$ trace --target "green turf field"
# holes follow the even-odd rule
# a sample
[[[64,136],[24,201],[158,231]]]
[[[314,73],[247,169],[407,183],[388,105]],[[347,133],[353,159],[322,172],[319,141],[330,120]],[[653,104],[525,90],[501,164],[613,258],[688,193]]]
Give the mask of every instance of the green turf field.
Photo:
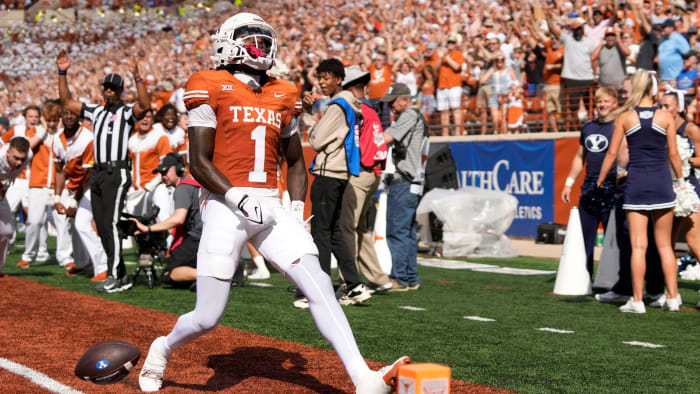
[[[415,362],[432,362],[450,365],[453,378],[522,392],[627,393],[685,393],[700,392],[700,364],[698,356],[700,313],[695,312],[695,305],[700,299],[700,282],[680,282],[680,291],[686,307],[694,310],[672,313],[647,307],[647,315],[622,314],[615,306],[596,302],[592,297],[579,298],[551,296],[555,275],[519,276],[434,268],[419,266],[422,290],[374,296],[366,306],[344,307],[363,355],[367,358],[388,363],[405,354],[411,356]],[[225,326],[327,349],[329,345],[318,333],[308,311],[293,309],[289,282],[276,271],[268,281],[270,288],[247,286],[232,289],[228,310],[221,322]],[[180,314],[193,309],[195,294],[185,289],[148,288],[143,281],[127,292],[108,295],[95,294],[87,277],[67,277],[54,261],[36,264],[26,271],[14,268],[21,255],[17,247],[9,257],[4,273],[134,305]],[[557,270],[557,261],[517,258],[513,259],[473,259],[469,261],[512,267]],[[623,341],[636,341],[662,345],[663,349],[625,345]],[[567,334],[538,331],[539,327],[573,331]],[[496,320],[487,322],[468,320],[464,316],[477,316]],[[425,308],[421,311],[403,310],[401,306]],[[137,260],[131,253],[125,260]]]

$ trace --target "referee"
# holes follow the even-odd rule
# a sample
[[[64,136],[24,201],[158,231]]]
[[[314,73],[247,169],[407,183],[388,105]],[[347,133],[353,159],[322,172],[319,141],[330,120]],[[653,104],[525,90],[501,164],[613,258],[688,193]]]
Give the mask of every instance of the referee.
[[[143,117],[150,106],[149,96],[139,74],[137,62],[132,57],[130,67],[137,89],[137,104],[127,107],[121,100],[124,84],[122,77],[113,73],[106,75],[102,81],[104,105],[92,104],[85,104],[73,99],[68,86],[66,74],[71,62],[63,48],[58,54],[56,62],[58,68],[59,94],[62,105],[70,111],[92,122],[94,138],[93,145],[95,161],[90,183],[91,204],[98,232],[107,257],[108,268],[107,279],[95,287],[98,292],[119,292],[131,288],[132,284],[128,277],[121,252],[121,240],[116,226],[122,210],[127,191],[131,184],[130,164],[127,154],[127,142],[136,122]]]

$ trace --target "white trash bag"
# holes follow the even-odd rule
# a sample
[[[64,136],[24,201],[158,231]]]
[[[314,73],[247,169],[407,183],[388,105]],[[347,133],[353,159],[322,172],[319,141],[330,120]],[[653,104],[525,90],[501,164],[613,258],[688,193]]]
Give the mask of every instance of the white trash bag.
[[[457,190],[433,189],[423,196],[417,210],[417,221],[420,225],[419,237],[426,243],[432,243],[429,218],[431,211],[443,224],[442,233],[443,245],[442,254],[446,257],[466,256],[473,257],[514,257],[518,253],[510,245],[508,238],[504,235],[514,219],[518,203],[517,199],[508,193],[471,187],[467,187]]]

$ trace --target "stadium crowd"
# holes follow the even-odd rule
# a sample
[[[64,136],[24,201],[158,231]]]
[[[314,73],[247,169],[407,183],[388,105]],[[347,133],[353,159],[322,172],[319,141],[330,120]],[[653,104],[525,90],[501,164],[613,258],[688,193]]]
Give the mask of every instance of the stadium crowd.
[[[347,64],[357,64],[371,72],[370,99],[379,99],[393,81],[404,82],[411,88],[416,103],[429,117],[435,134],[487,133],[525,130],[531,119],[539,122],[535,129],[558,130],[576,128],[582,120],[594,117],[590,99],[595,84],[619,87],[624,76],[633,73],[637,66],[659,72],[664,84],[679,85],[693,97],[696,93],[699,13],[695,5],[676,0],[670,2],[633,0],[629,2],[602,1],[597,3],[556,1],[551,3],[530,2],[528,7],[511,0],[497,2],[476,0],[464,3],[429,1],[368,1],[353,3],[319,0],[306,2],[278,1],[269,3],[269,10],[288,10],[264,15],[279,30],[279,56],[289,68],[290,76],[302,89],[320,93],[312,71],[322,59],[337,57]],[[41,19],[0,31],[3,53],[0,63],[0,109],[10,118],[18,117],[23,108],[56,96],[52,59],[61,47],[74,54],[80,74],[71,80],[74,93],[85,102],[99,97],[98,80],[108,72],[124,72],[125,54],[136,53],[144,65],[144,73],[154,98],[159,91],[167,95],[181,86],[191,73],[208,65],[211,28],[224,17],[214,6],[188,7],[183,14],[175,7],[165,8],[164,14],[145,8],[136,14],[130,10],[115,18],[102,18],[99,13],[82,13],[74,24]],[[554,33],[579,30],[584,34],[560,45]],[[443,102],[435,98],[442,89],[447,89]],[[134,86],[127,86],[126,94],[135,93]],[[447,53],[454,62],[441,61]],[[694,102],[689,117],[695,113]],[[543,109],[547,116],[539,116]]]
[[[593,3],[553,1],[549,3],[531,2],[527,5],[511,0],[496,2],[475,0],[460,4],[421,0],[405,3],[394,0],[347,3],[337,0],[307,2],[279,0],[268,3],[267,21],[276,28],[279,43],[276,72],[297,85],[300,97],[310,97],[311,113],[319,121],[330,97],[324,97],[317,67],[328,59],[339,59],[344,66],[358,65],[361,72],[370,74],[367,89],[369,104],[378,110],[383,128],[389,127],[391,106],[381,101],[393,86],[407,86],[413,107],[419,108],[432,125],[431,133],[444,136],[454,135],[519,132],[529,130],[524,117],[528,101],[541,103],[538,114],[543,130],[573,130],[594,115],[592,93],[599,85],[618,91],[638,67],[655,71],[662,86],[684,90],[688,118],[697,115],[697,38],[700,15],[694,6],[678,0],[666,4],[633,0],[622,4],[609,1]],[[0,31],[3,55],[0,59],[0,131],[12,134],[5,141],[40,124],[50,132],[68,119],[47,103],[58,98],[59,75],[66,75],[67,67],[55,72],[57,54],[64,49],[72,60],[68,82],[70,100],[86,103],[103,103],[104,88],[111,86],[122,93],[125,104],[141,103],[137,84],[144,82],[151,110],[134,128],[134,137],[147,134],[155,127],[170,138],[168,150],[186,153],[186,137],[178,136],[188,129],[183,86],[193,73],[210,68],[212,26],[218,26],[239,7],[222,2],[201,6],[132,9],[105,16],[104,12],[78,12],[78,21],[69,24],[40,18]],[[151,169],[140,162],[141,179],[134,189],[148,190]],[[87,131],[93,129],[90,117],[80,120]],[[104,257],[91,256],[96,268],[100,264]],[[139,146],[129,141],[130,150]],[[153,171],[159,161],[151,161]],[[139,150],[130,155],[135,160]]]

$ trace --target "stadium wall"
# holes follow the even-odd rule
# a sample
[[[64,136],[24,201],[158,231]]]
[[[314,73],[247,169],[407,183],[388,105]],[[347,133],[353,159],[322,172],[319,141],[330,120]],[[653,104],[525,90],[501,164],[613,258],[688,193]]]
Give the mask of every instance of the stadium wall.
[[[516,197],[519,202],[516,218],[507,233],[511,236],[524,237],[535,237],[538,223],[546,222],[567,223],[571,205],[566,205],[561,201],[560,194],[572,162],[578,148],[578,132],[552,134],[496,135],[457,137],[431,137],[431,152],[448,143],[457,167],[457,177],[460,187],[469,186],[505,191]],[[581,181],[584,176],[580,176],[572,190],[572,204],[578,204]],[[308,167],[315,154],[313,150],[308,144],[304,144],[304,157]],[[310,202],[307,197],[305,218],[310,216]],[[286,182],[285,168],[280,181]],[[314,178],[309,174],[309,187]],[[282,182],[281,186],[284,190],[287,186]]]

